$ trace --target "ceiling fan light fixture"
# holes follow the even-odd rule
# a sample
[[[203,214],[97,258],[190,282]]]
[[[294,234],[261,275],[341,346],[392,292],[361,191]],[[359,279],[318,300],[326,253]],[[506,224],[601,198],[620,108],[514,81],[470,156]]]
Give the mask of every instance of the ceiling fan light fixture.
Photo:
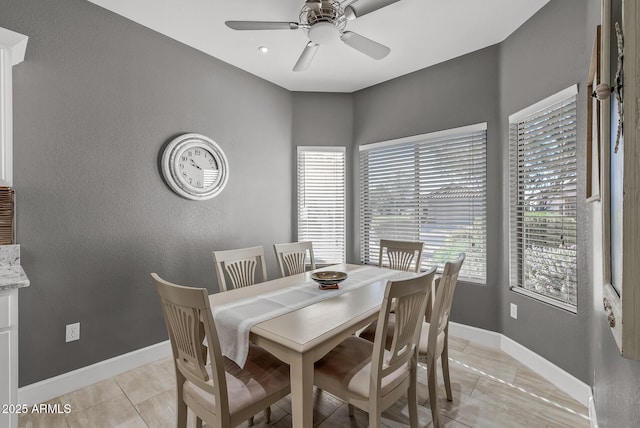
[[[317,44],[322,45],[327,45],[335,43],[338,39],[340,35],[340,30],[333,24],[329,22],[317,22],[309,28],[308,32],[308,36],[311,41]]]

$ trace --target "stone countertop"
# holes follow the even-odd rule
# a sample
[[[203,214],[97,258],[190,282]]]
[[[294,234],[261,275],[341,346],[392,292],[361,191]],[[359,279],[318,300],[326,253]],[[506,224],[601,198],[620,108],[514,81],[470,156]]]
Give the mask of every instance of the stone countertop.
[[[30,285],[30,282],[23,269],[20,265],[13,265],[11,266],[0,266],[0,292],[2,291],[26,287]]]

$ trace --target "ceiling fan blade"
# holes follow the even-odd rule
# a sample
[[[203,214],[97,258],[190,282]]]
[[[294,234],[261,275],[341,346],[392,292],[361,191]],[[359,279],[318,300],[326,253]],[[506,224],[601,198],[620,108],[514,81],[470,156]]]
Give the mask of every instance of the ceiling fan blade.
[[[226,21],[225,24],[230,28],[236,30],[294,30],[299,28],[299,24],[294,22],[277,22],[255,21]]]
[[[350,31],[345,31],[341,37],[342,41],[349,46],[374,59],[379,60],[387,56],[390,52],[390,48],[365,37]]]
[[[318,49],[319,45],[311,41],[307,43],[307,44],[295,65],[292,70],[297,72],[304,71],[308,68],[312,61]]]
[[[382,8],[399,1],[400,0],[361,0],[350,5],[345,8],[345,15],[349,21],[350,20],[357,18]]]

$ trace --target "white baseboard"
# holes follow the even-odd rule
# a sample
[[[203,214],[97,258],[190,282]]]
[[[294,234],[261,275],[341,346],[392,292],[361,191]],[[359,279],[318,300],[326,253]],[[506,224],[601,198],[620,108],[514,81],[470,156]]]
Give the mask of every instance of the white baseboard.
[[[56,397],[90,385],[171,355],[171,349],[169,340],[102,361],[88,366],[19,388],[18,393],[18,403],[30,405],[42,403]]]
[[[474,342],[481,345],[497,349],[501,349],[501,342],[502,334],[479,328],[453,322],[449,322],[449,331],[451,335],[459,338]]]
[[[589,400],[589,407],[590,427],[593,428],[598,428],[598,424],[597,419],[595,402],[593,396],[591,396]]]
[[[41,403],[64,394],[80,389],[100,381],[171,355],[170,341],[166,341],[125,354],[42,381],[19,388],[18,395],[18,403],[31,405]],[[451,335],[502,351],[520,361],[566,393],[589,408],[592,428],[597,428],[592,392],[589,386],[550,362],[509,338],[499,333],[451,322],[449,328]]]
[[[518,343],[502,334],[456,323],[450,322],[449,330],[452,336],[458,337],[489,347],[499,349],[524,364],[564,392],[587,407],[591,407],[592,395],[591,387],[542,357]]]

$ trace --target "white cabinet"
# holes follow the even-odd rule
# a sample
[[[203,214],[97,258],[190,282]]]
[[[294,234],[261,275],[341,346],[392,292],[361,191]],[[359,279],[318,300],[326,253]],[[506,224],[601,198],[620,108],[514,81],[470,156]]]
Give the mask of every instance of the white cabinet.
[[[20,245],[0,245],[0,252],[0,428],[18,428],[18,414],[14,411],[17,404],[18,378],[18,296],[20,288],[29,286],[29,281],[20,265]]]
[[[10,290],[0,291],[0,407],[0,427],[17,428],[17,414],[12,413],[11,404],[17,404],[18,356],[17,348],[18,344],[17,318],[18,308],[18,289],[8,289]]]

